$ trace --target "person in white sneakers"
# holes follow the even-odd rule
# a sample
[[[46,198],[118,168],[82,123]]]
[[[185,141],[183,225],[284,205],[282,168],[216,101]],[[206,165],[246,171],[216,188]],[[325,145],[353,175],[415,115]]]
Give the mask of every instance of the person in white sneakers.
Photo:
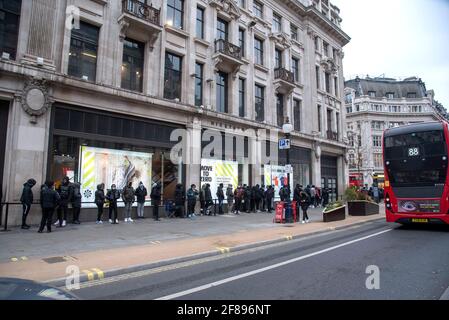
[[[135,191],[133,187],[132,186],[132,182],[128,182],[127,186],[123,189],[122,197],[122,201],[123,199],[125,205],[125,209],[124,214],[125,212],[125,217],[124,221],[127,222],[134,222],[131,218],[132,206],[135,200]]]
[[[304,191],[301,191],[300,194],[300,202],[301,208],[303,211],[303,215],[302,224],[307,223],[309,222],[309,218],[307,214],[307,211],[310,204],[310,198],[308,194]]]
[[[116,189],[116,185],[112,184],[111,188],[107,193],[106,198],[109,202],[109,222],[112,224],[118,224],[117,213],[117,201],[120,197],[120,191]]]

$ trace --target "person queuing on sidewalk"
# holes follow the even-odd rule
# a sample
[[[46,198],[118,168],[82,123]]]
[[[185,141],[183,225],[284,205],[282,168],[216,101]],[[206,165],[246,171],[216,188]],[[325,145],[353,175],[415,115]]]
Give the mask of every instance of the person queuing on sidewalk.
[[[179,184],[176,185],[174,198],[175,196],[175,216],[181,218],[185,218],[185,204],[186,196],[183,185],[179,183]]]
[[[280,190],[279,193],[280,199],[283,203],[284,202],[290,201],[290,198],[291,194],[289,186],[287,186],[283,185]]]
[[[233,212],[238,215],[240,210],[241,210],[243,194],[241,185],[238,185],[236,189],[234,191],[234,201],[235,201],[234,205]]]
[[[96,224],[102,224],[102,218],[105,200],[105,195],[104,190],[105,186],[102,182],[102,184],[97,185],[97,189],[95,193],[95,203],[97,207],[98,211]]]
[[[329,190],[327,188],[323,188],[322,193],[322,206],[325,207],[328,205],[329,201]]]
[[[42,233],[45,226],[47,227],[47,232],[51,232],[52,217],[55,209],[58,205],[60,200],[60,196],[54,189],[54,181],[46,181],[45,186],[41,188],[40,200],[42,209],[42,217],[38,233]]]
[[[252,193],[251,188],[250,186],[246,186],[244,198],[246,207],[245,208],[247,213],[250,213],[251,207]]]
[[[55,226],[64,227],[66,226],[67,220],[68,209],[68,205],[72,200],[72,185],[70,184],[70,180],[66,175],[62,180],[62,182],[58,188],[56,188],[57,193],[58,192],[61,199],[59,205],[57,209],[57,214],[58,218],[56,222],[55,221]]]
[[[137,201],[137,219],[144,219],[145,199],[148,194],[147,190],[142,181],[139,184],[138,188],[135,191],[135,193]]]
[[[264,191],[262,187],[260,187],[257,183],[256,188],[256,193],[255,197],[256,205],[256,211],[259,213],[263,211],[263,205]]]
[[[315,202],[316,190],[314,185],[312,185],[310,189],[310,197],[311,202],[310,200],[310,205],[313,209],[315,206]]]
[[[294,194],[293,198],[296,203],[296,216],[298,221],[299,221],[300,213],[300,205],[301,197],[300,195],[302,191],[302,186],[298,184],[296,184],[296,186],[294,190]]]
[[[220,215],[224,214],[223,205],[225,197],[223,189],[224,186],[223,183],[220,183],[217,189],[216,195],[218,200],[218,210]]]
[[[196,216],[195,213],[195,208],[197,200],[199,193],[196,189],[196,185],[194,184],[192,184],[190,188],[187,192],[188,210],[188,216],[189,218],[193,218]]]
[[[301,208],[303,211],[303,215],[302,224],[307,223],[309,223],[309,218],[307,212],[311,202],[311,199],[309,195],[305,191],[301,191],[300,196],[300,204]]]
[[[212,205],[214,205],[211,188],[210,189],[210,184],[206,184],[205,193],[205,197],[206,205],[205,203],[206,209],[206,213],[209,215],[211,215],[211,209]],[[214,210],[214,215],[216,215],[216,210]]]
[[[80,224],[79,217],[80,217],[81,203],[82,199],[81,192],[81,187],[80,183],[77,182],[73,184],[72,191],[71,200],[73,211],[73,224]]]
[[[275,191],[272,185],[268,186],[266,193],[266,197],[267,207],[268,213],[272,213],[273,207],[273,200],[275,195]]]
[[[203,184],[201,187],[200,194],[199,192],[200,206],[200,215],[205,215],[206,213],[206,195],[205,197],[206,191],[206,184]]]
[[[152,202],[153,208],[153,219],[156,221],[160,221],[159,216],[159,207],[161,203],[161,187],[159,183],[154,183],[152,189],[150,196]]]
[[[260,192],[261,204],[261,210],[262,212],[266,212],[266,187],[263,185],[261,185],[261,187],[259,191]]]
[[[230,214],[232,212],[234,212],[234,193],[232,184],[229,184],[226,190],[227,203],[228,209],[228,214]]]
[[[24,183],[23,188],[22,194],[20,200],[22,204],[23,209],[22,222],[21,229],[28,229],[31,227],[30,226],[26,224],[26,220],[31,208],[34,198],[32,189],[36,183],[36,180],[32,179],[28,179],[26,183]]]
[[[132,182],[128,182],[128,184],[123,188],[122,197],[125,206],[124,215],[124,222],[133,222],[133,219],[131,218],[132,212],[132,206],[135,200],[135,192],[133,187],[132,186]]]
[[[109,202],[109,222],[112,224],[118,224],[117,211],[117,202],[119,198],[120,200],[120,191],[116,189],[116,185],[112,184],[110,189],[107,193],[106,198]]]
[[[251,195],[250,204],[251,202],[250,211],[252,212],[256,212],[256,200],[257,186],[252,186],[254,187],[250,187]]]

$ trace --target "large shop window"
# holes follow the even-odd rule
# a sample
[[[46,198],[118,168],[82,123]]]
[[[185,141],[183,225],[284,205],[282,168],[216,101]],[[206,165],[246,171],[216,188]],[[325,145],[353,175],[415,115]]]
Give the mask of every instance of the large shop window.
[[[92,202],[97,184],[104,183],[108,189],[113,182],[121,190],[128,180],[136,187],[141,180],[149,190],[154,182],[159,182],[162,186],[164,199],[173,199],[176,183],[183,183],[184,170],[181,158],[176,164],[170,160],[170,134],[176,127],[129,118],[68,109],[57,107],[53,115],[52,148],[49,160],[49,178],[59,183],[66,174],[71,180],[80,182],[82,186],[83,202]]]
[[[129,90],[142,92],[143,77],[144,59],[144,49],[145,45],[143,43],[130,39],[125,39],[124,42],[123,55],[123,59],[121,72],[122,72],[121,76],[122,78],[121,87]]]
[[[68,74],[75,77],[94,82],[96,78],[96,74],[97,54],[98,46],[99,28],[82,21],[81,20],[79,29],[72,29],[69,57],[69,63]]]
[[[19,27],[20,21],[21,6],[22,0],[0,0],[0,57],[3,53],[7,53],[10,55],[10,59],[15,60],[16,58]]]

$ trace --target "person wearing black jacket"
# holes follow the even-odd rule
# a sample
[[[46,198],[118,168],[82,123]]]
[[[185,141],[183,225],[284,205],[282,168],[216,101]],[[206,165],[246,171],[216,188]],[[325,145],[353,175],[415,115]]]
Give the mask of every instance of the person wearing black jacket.
[[[266,197],[267,209],[269,213],[272,213],[273,207],[272,205],[274,196],[274,189],[272,185],[268,186],[266,193]]]
[[[311,203],[311,198],[306,191],[301,191],[300,196],[300,205],[303,211],[303,216],[302,223],[309,223],[309,218],[307,212],[308,209]]]
[[[62,183],[61,184],[56,190],[59,194],[61,199],[57,210],[58,219],[55,224],[55,226],[64,227],[66,226],[67,217],[68,209],[68,204],[71,202],[72,198],[72,185],[70,184],[70,180],[67,176],[62,179]]]
[[[112,183],[111,188],[112,189],[107,192],[106,198],[109,202],[109,222],[112,224],[118,224],[117,213],[117,202],[119,198],[120,200],[120,191],[116,189],[116,185]]]
[[[143,219],[145,218],[144,215],[145,201],[146,197],[148,194],[147,190],[142,181],[141,183],[140,181],[139,186],[135,191],[135,193],[137,200],[137,209],[138,219]]]
[[[255,184],[257,185],[253,188],[254,197],[255,201],[255,208],[256,212],[261,212],[261,203],[263,196],[263,192],[260,187],[259,184]]]
[[[54,181],[47,181],[44,187],[41,188],[41,192],[40,199],[42,210],[42,217],[40,225],[38,232],[42,233],[46,224],[47,227],[47,232],[51,233],[51,227],[52,217],[55,209],[58,205],[60,198],[59,194],[54,190]]]
[[[21,229],[28,229],[31,227],[30,226],[26,224],[26,220],[32,205],[34,199],[32,189],[35,184],[36,184],[36,180],[32,179],[30,179],[23,185],[23,189],[22,194],[20,200],[22,204],[23,208],[22,223]]]
[[[300,185],[298,184],[297,184],[294,190],[294,194],[293,198],[296,203],[296,216],[298,221],[299,221],[300,213],[300,206],[301,196],[300,196],[302,189]]]
[[[216,195],[218,200],[218,204],[219,212],[220,215],[224,214],[223,205],[223,204],[225,197],[223,189],[224,186],[223,183],[220,183],[218,188],[217,189]]]
[[[245,199],[246,211],[248,213],[250,213],[251,205],[252,194],[251,187],[249,186],[247,186],[245,190],[244,199]]]
[[[211,215],[211,212],[209,208],[214,204],[212,194],[210,187],[210,184],[206,184],[205,193],[205,197],[206,205],[205,203],[206,209],[206,213],[209,215]],[[214,215],[216,215],[216,210],[214,210]]]
[[[150,196],[152,202],[153,208],[153,217],[155,221],[160,221],[159,216],[159,208],[161,200],[161,188],[159,183],[154,183],[153,186]]]
[[[73,224],[80,224],[79,218],[80,214],[81,206],[81,202],[82,198],[81,193],[81,186],[79,182],[73,184],[72,191],[72,195],[71,199],[73,211]]]
[[[181,185],[180,183],[176,185],[175,192],[175,214],[176,216],[181,218],[185,218],[185,209],[184,211],[186,197],[184,189],[182,183]]]
[[[97,222],[95,223],[100,224],[104,223],[102,221],[103,210],[105,201],[104,187],[104,184],[99,184],[98,186],[97,184],[97,189],[95,193],[95,205],[96,203],[98,209]]]

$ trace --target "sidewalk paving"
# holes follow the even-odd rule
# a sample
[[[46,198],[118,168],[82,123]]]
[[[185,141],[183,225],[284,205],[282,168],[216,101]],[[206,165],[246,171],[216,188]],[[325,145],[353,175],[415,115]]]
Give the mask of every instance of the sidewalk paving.
[[[65,228],[55,228],[53,233],[38,234],[36,228],[29,230],[14,229],[10,232],[0,233],[0,277],[11,277],[34,280],[44,282],[66,277],[66,266],[75,265],[82,270],[100,270],[108,276],[108,271],[147,265],[161,261],[202,254],[217,254],[230,251],[234,248],[269,241],[280,241],[317,232],[322,232],[384,217],[384,210],[382,205],[378,216],[356,217],[349,216],[343,221],[322,223],[322,208],[311,209],[309,213],[311,224],[273,224],[274,214],[256,213],[233,215],[202,216],[195,219],[164,219],[158,223],[151,219],[137,220],[133,223],[122,223],[118,225],[87,223],[79,225],[70,225]]]

